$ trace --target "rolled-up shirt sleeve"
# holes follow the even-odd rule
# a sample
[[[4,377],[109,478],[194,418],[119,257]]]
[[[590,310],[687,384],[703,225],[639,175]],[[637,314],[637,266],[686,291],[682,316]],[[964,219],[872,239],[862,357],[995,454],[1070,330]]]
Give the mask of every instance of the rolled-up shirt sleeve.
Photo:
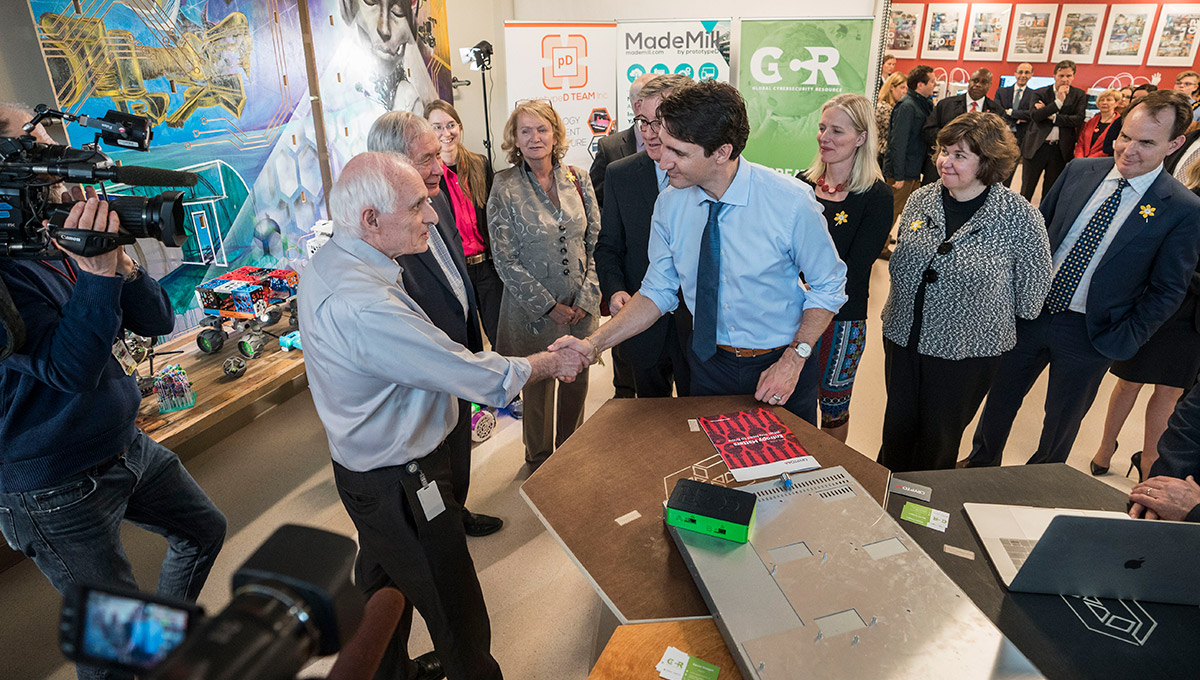
[[[656,204],[652,219],[648,250],[649,266],[643,280],[639,292],[653,302],[663,315],[675,310],[679,303],[680,280],[675,265],[669,242],[671,237],[666,217]]]
[[[462,399],[495,407],[503,407],[516,398],[532,373],[528,359],[505,357],[494,352],[473,353],[454,342],[441,330],[408,308],[391,301],[380,301],[351,313],[352,322],[346,337],[355,365],[374,377],[411,388],[452,394]]]
[[[810,289],[805,292],[803,310],[815,308],[828,310],[836,314],[848,299],[845,292],[847,267],[837,255],[836,248],[828,232],[821,206],[810,192],[805,192],[803,199],[797,202],[798,207],[792,232],[792,256]]]

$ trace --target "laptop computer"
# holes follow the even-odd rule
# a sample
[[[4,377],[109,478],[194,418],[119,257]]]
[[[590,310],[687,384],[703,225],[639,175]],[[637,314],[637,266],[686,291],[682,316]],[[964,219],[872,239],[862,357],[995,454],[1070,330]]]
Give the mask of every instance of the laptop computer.
[[[1002,582],[1010,591],[1123,599],[1200,606],[1200,579],[1196,576],[1200,557],[1200,525],[1181,522],[1135,520],[1120,512],[966,503],[963,507]]]

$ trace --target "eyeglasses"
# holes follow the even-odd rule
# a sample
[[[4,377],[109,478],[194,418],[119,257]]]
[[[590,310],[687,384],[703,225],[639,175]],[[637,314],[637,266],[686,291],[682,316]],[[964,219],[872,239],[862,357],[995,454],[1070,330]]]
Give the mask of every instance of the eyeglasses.
[[[659,134],[662,127],[662,120],[654,120],[652,121],[640,116],[634,118],[634,121],[642,133],[649,129],[655,134]]]
[[[452,121],[444,125],[438,124],[433,124],[432,127],[435,132],[440,132],[444,130],[449,131],[453,131],[459,129],[460,125],[456,122]]]

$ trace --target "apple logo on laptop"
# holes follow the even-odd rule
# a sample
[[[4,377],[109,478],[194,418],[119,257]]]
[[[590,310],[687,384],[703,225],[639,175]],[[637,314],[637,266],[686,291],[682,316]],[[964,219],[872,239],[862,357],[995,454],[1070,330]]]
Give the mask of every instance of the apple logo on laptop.
[[[1134,570],[1138,569],[1142,567],[1146,558],[1130,559],[1124,563],[1124,568]]]

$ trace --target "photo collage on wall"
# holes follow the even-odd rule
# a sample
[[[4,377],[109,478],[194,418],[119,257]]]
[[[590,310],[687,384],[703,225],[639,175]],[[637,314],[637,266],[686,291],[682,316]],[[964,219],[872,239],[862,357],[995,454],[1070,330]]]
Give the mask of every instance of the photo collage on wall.
[[[401,8],[415,7],[413,16],[379,18],[380,4],[369,0],[307,0],[315,40],[305,40],[297,0],[169,0],[140,3],[83,3],[79,11],[61,0],[27,0],[57,101],[43,103],[71,114],[101,117],[110,109],[149,118],[155,134],[149,152],[104,147],[103,151],[124,164],[188,171],[199,175],[197,186],[186,188],[183,199],[187,240],[182,248],[169,250],[156,241],[139,241],[137,258],[166,289],[176,314],[176,334],[195,326],[205,316],[196,301],[195,285],[245,266],[301,270],[307,259],[304,246],[316,221],[325,217],[326,181],[320,151],[325,146],[335,175],[347,157],[365,149],[365,131],[377,115],[394,107],[422,112],[426,100],[452,97],[444,0],[396,4]],[[307,64],[330,65],[317,73],[326,123],[321,135],[314,127]],[[172,187],[136,187],[107,183],[108,194],[152,196]],[[72,124],[66,128],[72,146],[91,142],[92,134]],[[315,43],[319,55],[306,54],[305,43]]]
[[[885,51],[906,59],[985,61],[1034,62],[1072,60],[1079,64],[1098,64],[1195,67],[1200,44],[1200,4],[1088,4],[928,3],[893,3],[885,33]]]

